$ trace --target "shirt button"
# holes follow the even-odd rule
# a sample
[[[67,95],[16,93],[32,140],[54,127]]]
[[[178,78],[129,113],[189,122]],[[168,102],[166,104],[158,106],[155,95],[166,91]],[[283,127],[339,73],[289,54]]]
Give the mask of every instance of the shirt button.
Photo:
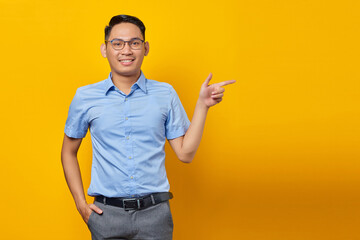
[[[127,158],[132,159],[132,157],[130,156]]]
[[[125,102],[126,101],[129,99],[125,98]]]
[[[133,176],[129,177],[132,179],[133,179]]]
[[[125,120],[128,120],[128,117],[125,117]]]
[[[127,136],[126,139],[129,140],[129,136]]]

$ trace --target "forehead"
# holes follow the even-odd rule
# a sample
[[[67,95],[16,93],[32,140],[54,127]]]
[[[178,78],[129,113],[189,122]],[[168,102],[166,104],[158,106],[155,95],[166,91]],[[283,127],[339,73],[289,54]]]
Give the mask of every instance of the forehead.
[[[121,23],[114,26],[113,27],[110,34],[109,39],[110,40],[116,38],[122,39],[125,40],[129,40],[133,38],[138,38],[142,39],[143,38],[140,30],[135,24],[129,23]]]

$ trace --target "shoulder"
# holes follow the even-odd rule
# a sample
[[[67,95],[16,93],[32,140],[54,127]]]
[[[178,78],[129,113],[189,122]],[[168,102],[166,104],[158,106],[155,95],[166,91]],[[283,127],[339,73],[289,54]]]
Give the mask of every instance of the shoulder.
[[[105,81],[107,80],[102,80],[102,81],[91,84],[90,84],[77,88],[75,96],[75,98],[80,98],[78,99],[86,100],[99,96],[101,96],[101,94],[105,94]]]
[[[161,92],[166,93],[172,95],[175,91],[172,85],[169,84],[169,83],[157,81],[155,80],[147,79],[147,88],[150,93],[157,92]]]
[[[107,80],[103,80],[92,84],[90,84],[77,88],[77,92],[82,93],[91,93],[95,91],[106,91],[104,90],[105,86],[105,81]]]

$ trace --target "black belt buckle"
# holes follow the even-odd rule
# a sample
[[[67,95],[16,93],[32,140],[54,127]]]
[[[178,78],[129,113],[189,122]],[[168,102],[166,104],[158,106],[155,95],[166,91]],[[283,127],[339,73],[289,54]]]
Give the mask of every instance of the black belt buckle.
[[[143,199],[135,198],[129,198],[127,199],[122,199],[123,207],[125,211],[129,210],[140,209],[141,207],[141,201],[139,201]]]

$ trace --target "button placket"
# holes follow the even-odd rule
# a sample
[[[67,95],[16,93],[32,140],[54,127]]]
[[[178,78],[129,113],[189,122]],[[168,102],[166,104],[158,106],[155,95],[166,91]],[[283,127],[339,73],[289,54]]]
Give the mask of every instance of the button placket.
[[[131,101],[129,97],[125,97],[123,102],[124,106],[124,130],[125,130],[124,134],[125,142],[124,141],[126,151],[125,153],[127,157],[127,166],[128,174],[130,182],[129,186],[130,192],[134,192],[136,184],[135,183],[135,164],[133,156],[133,142],[130,137],[131,135],[131,122],[132,124],[131,117]]]

